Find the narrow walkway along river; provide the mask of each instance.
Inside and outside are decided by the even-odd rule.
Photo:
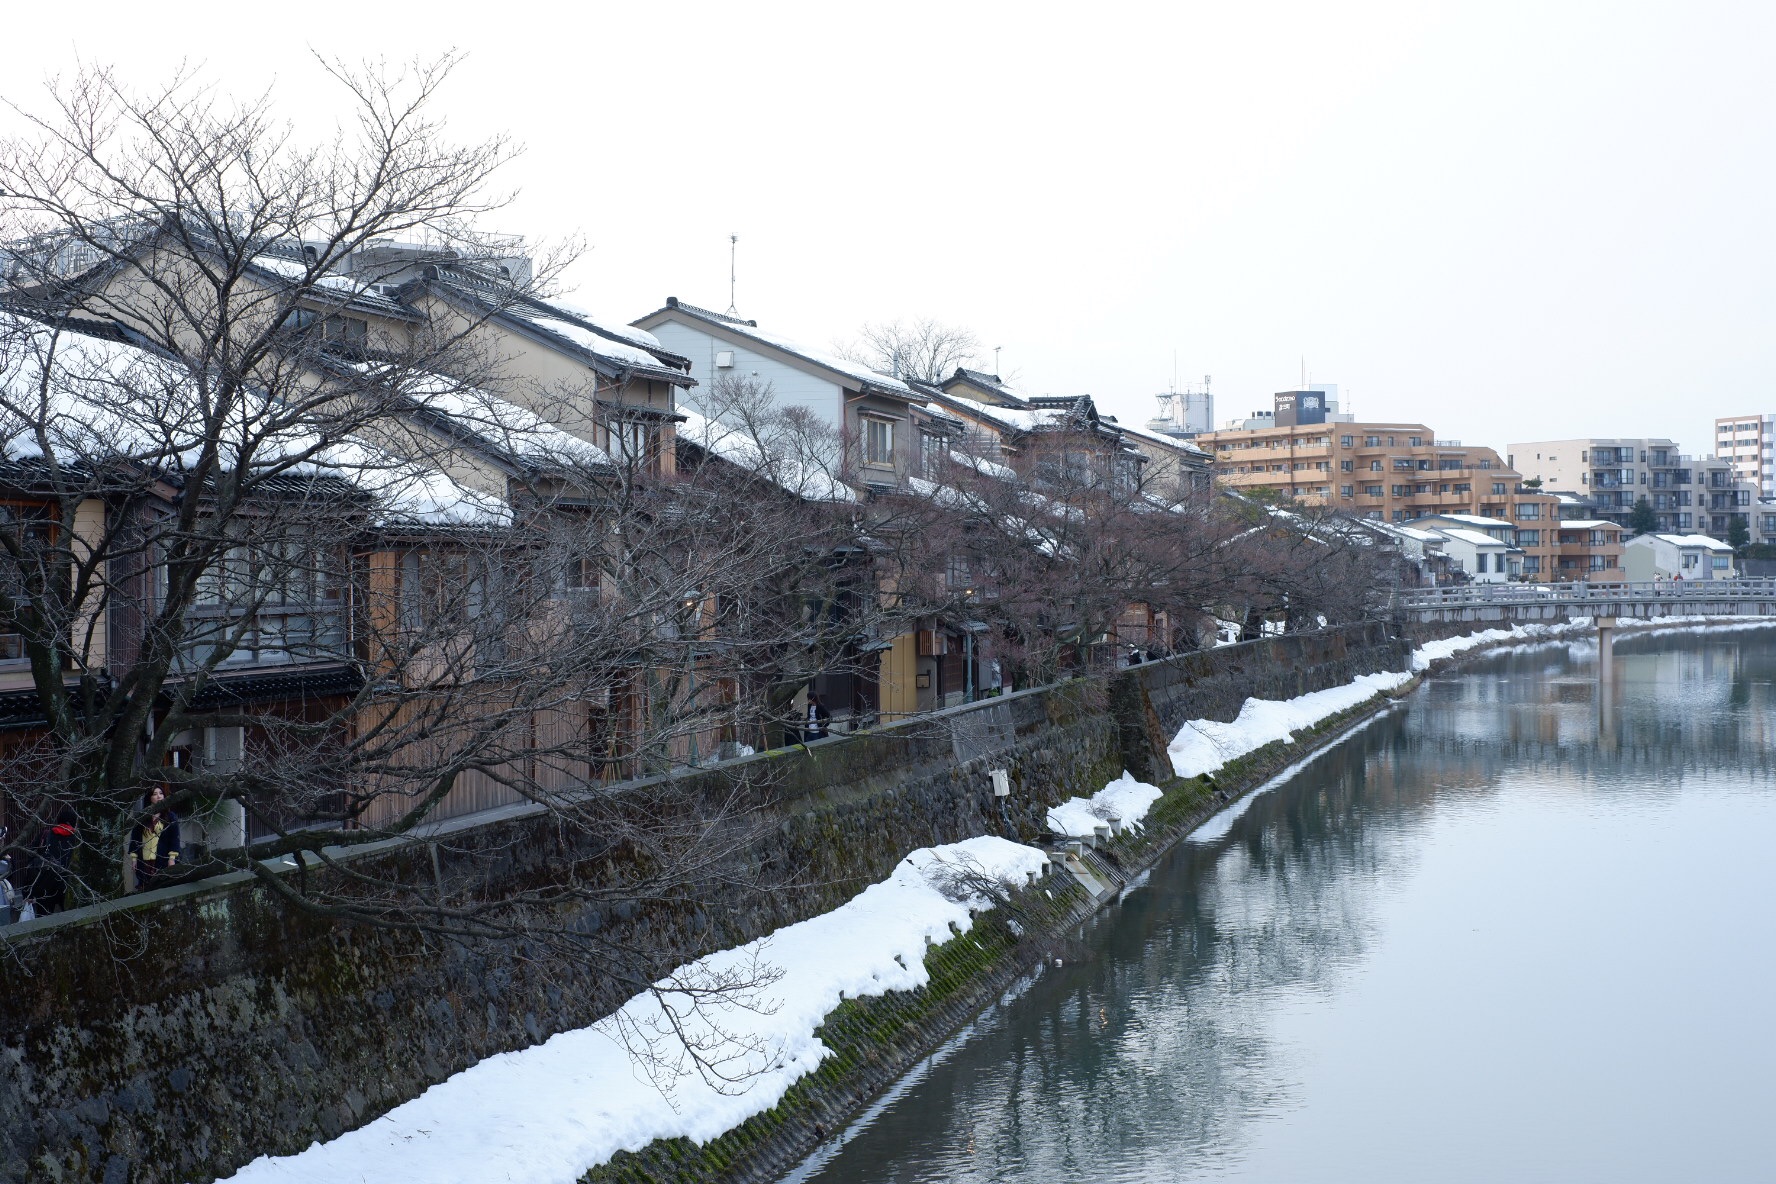
[[[1045,973],[915,1076],[893,1100],[790,1177],[799,1181],[1578,1181],[1769,1180],[1775,1172],[1767,1134],[1776,1099],[1776,629],[1631,637],[1617,643],[1614,678],[1599,688],[1596,646],[1554,645],[1491,655],[1432,679],[1405,702],[1186,842],[1083,935],[1077,959]]]

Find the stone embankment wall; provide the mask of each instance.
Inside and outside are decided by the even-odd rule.
[[[211,1180],[262,1154],[286,1154],[360,1124],[486,1056],[530,1045],[608,1014],[633,990],[586,957],[569,957],[543,943],[465,943],[341,925],[287,905],[249,880],[225,877],[0,931],[0,1181],[94,1181],[147,1184]],[[1405,668],[1410,649],[1378,624],[1252,642],[1005,697],[802,749],[777,751],[670,782],[646,782],[612,791],[653,812],[677,803],[741,801],[753,826],[732,873],[764,889],[673,900],[646,909],[618,903],[587,907],[577,921],[615,943],[654,949],[666,964],[747,940],[833,907],[889,872],[910,849],[985,834],[1037,840],[1048,805],[1094,791],[1126,767],[1144,776],[1165,772],[1164,740],[1186,718],[1232,719],[1247,696],[1284,697],[1339,684],[1363,672]],[[595,877],[610,849],[539,811],[509,810],[490,820],[460,820],[433,844],[411,843],[363,856],[448,886],[471,881],[479,894],[544,886],[565,873]],[[1010,772],[1012,797],[994,799],[989,774],[996,767]]]

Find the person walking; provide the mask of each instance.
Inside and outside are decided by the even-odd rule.
[[[169,809],[162,809],[137,823],[130,834],[129,850],[134,862],[137,891],[148,890],[175,865],[181,852],[180,828],[177,813]],[[141,803],[144,810],[153,809],[166,799],[162,785],[154,784],[145,792]]]

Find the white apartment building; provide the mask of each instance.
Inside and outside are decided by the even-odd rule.
[[[1527,480],[1540,479],[1545,492],[1573,492],[1588,501],[1595,516],[1625,526],[1639,497],[1645,496],[1654,510],[1658,531],[1676,533],[1702,532],[1725,539],[1734,516],[1749,523],[1757,497],[1755,484],[1740,478],[1733,463],[1717,457],[1682,454],[1676,442],[1666,438],[1609,438],[1595,437],[1511,443],[1506,462]]]
[[[1776,496],[1776,415],[1754,415],[1716,418],[1715,423],[1714,455],[1732,464],[1738,478],[1755,484],[1757,498]]]

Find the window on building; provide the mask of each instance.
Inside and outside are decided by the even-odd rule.
[[[1365,496],[1380,497],[1384,496],[1384,487],[1381,485],[1369,485],[1364,487]]]
[[[608,449],[619,464],[649,471],[657,469],[660,458],[660,437],[659,426],[655,421],[642,419],[612,421],[607,425]]]
[[[1340,496],[1343,498],[1352,498],[1354,495],[1354,485],[1345,484],[1340,486]]]
[[[367,322],[361,318],[342,316],[328,316],[322,323],[323,339],[331,349],[355,357],[361,357],[367,346]]]
[[[1517,541],[1520,546],[1540,546],[1540,530],[1518,530],[1517,535]]]
[[[1488,555],[1484,553],[1479,553],[1476,557],[1476,574],[1486,574],[1488,571]]]
[[[1340,470],[1346,472],[1351,472],[1354,468],[1354,461],[1346,459],[1340,461]]]
[[[1392,485],[1391,490],[1392,496],[1397,497],[1403,497],[1408,495],[1409,491],[1409,487],[1405,485]]]
[[[892,467],[894,462],[893,453],[893,424],[889,421],[866,417],[863,421],[864,433],[864,459],[866,464]]]
[[[1541,573],[1541,557],[1537,556],[1525,556],[1523,559],[1523,565],[1522,570],[1525,575],[1532,575]]]
[[[1492,492],[1494,496],[1504,496],[1507,491],[1506,483],[1500,482],[1494,482],[1492,485]]]
[[[1365,436],[1365,447],[1378,447],[1381,443],[1381,438],[1375,435]]]
[[[1516,507],[1516,517],[1520,520],[1539,520],[1542,516],[1542,503],[1519,503]]]
[[[944,437],[934,433],[920,432],[919,469],[921,476],[934,480],[938,478],[947,459],[947,442]]]
[[[1369,467],[1371,472],[1378,472],[1383,471],[1383,462],[1379,460],[1372,460]]]
[[[1354,443],[1354,436],[1348,435],[1344,435],[1340,437],[1340,446],[1347,448],[1352,447]]]

